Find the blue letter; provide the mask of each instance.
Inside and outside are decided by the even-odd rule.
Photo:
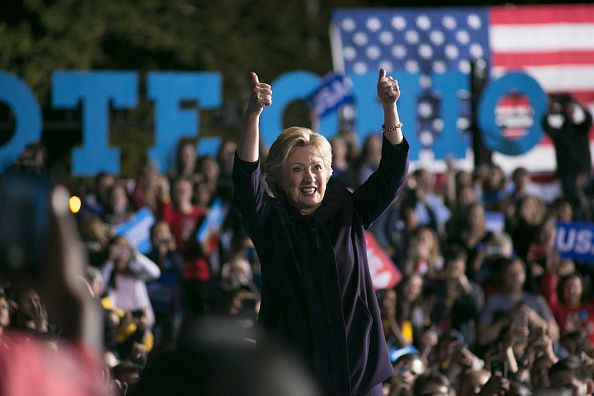
[[[462,91],[469,92],[469,75],[461,72],[448,72],[444,73],[432,73],[432,82],[434,92],[440,96],[441,114],[441,118],[443,122],[443,130],[434,141],[433,145],[434,159],[445,159],[447,155],[451,155],[455,158],[465,158],[467,149],[469,145],[467,136],[459,132],[457,126],[457,122],[460,112],[460,102],[459,93]]]
[[[377,96],[377,88],[378,73],[369,73],[362,75],[351,75],[357,108],[356,110],[357,114],[356,131],[361,140],[371,133],[381,133],[381,126],[383,123],[383,114],[381,105]],[[401,121],[404,125],[403,130],[406,137],[410,145],[409,158],[416,161],[419,157],[419,150],[420,146],[419,139],[416,132],[417,130],[417,99],[421,90],[419,82],[420,74],[414,73],[399,72],[393,76],[398,82],[400,89],[404,94],[398,99],[398,108]]]
[[[41,140],[42,120],[40,107],[35,97],[27,85],[13,75],[0,70],[0,101],[4,102],[11,110],[15,119],[15,129],[11,138],[0,150],[0,169],[4,169],[13,164],[27,144]]]
[[[309,72],[301,71],[294,71],[283,75],[278,78],[271,84],[273,93],[272,100],[272,104],[269,108],[265,108],[261,117],[261,136],[264,143],[270,146],[283,129],[282,116],[285,109],[291,102],[299,99],[306,100],[313,90],[319,87],[321,79],[317,76]],[[320,120],[320,133],[327,138],[331,137],[337,132],[338,124],[336,112],[325,117]]]
[[[163,170],[172,170],[175,166],[175,154],[180,138],[188,136],[197,136],[199,131],[199,113],[194,109],[180,109],[180,101],[187,100],[196,101],[201,108],[217,109],[221,104],[221,73],[193,72],[154,72],[148,74],[148,97],[156,102],[156,118],[155,145],[149,151],[149,159]]]
[[[113,71],[101,72],[86,72],[64,71],[53,73],[52,104],[55,108],[65,108],[70,109],[78,107],[79,99],[83,104],[83,130],[82,148],[73,149],[72,160],[72,173],[78,176],[95,174],[101,171],[118,174],[120,170],[120,151],[116,148],[109,148],[108,143],[109,101],[116,109],[136,107],[138,99],[137,94],[138,89],[137,72],[117,72]]]
[[[511,72],[498,79],[489,83],[482,95],[479,106],[479,124],[485,145],[490,149],[507,155],[514,156],[522,154],[528,151],[540,142],[542,135],[541,121],[546,111],[548,104],[547,96],[535,79],[522,72]],[[497,124],[495,111],[498,100],[511,93],[518,93],[527,96],[533,110],[533,122],[526,135],[518,139],[512,140],[502,135],[500,128]]]

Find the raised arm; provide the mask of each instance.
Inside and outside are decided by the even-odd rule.
[[[260,83],[257,74],[252,72],[251,77],[252,88],[249,102],[244,115],[242,128],[237,151],[238,157],[242,160],[248,162],[254,162],[258,160],[259,156],[259,119],[264,106],[270,106],[272,102],[272,91],[270,85],[264,83]]]
[[[382,105],[384,116],[384,123],[382,128],[386,137],[391,144],[400,144],[403,139],[402,128],[397,109],[397,101],[400,95],[398,83],[392,76],[387,76],[385,69],[380,69],[377,90],[378,97]]]
[[[397,109],[397,101],[400,95],[398,84],[391,76],[387,76],[384,69],[380,69],[377,85],[377,94],[382,106],[384,114],[384,123],[382,127],[384,134],[384,139],[382,149],[382,155],[378,169],[353,193],[353,201],[365,228],[369,227],[391,203],[395,199],[403,185],[408,170],[408,144],[403,136],[402,128]]]

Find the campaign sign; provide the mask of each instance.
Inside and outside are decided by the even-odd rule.
[[[485,212],[485,228],[489,231],[496,234],[500,233],[504,231],[505,223],[505,219],[503,213],[499,212],[494,212],[488,211],[490,212]]]
[[[200,242],[205,243],[210,235],[218,233],[221,227],[226,215],[228,210],[228,206],[223,204],[221,199],[215,199],[208,211],[207,216],[198,229],[196,235],[196,240]]]
[[[322,80],[319,87],[312,93],[308,99],[308,103],[318,117],[322,117],[343,105],[354,101],[353,100],[352,85],[350,80],[345,76],[341,74],[331,73]]]
[[[119,236],[122,235],[126,237],[131,244],[133,246],[140,252],[144,254],[148,253],[151,249],[152,245],[150,238],[150,229],[155,221],[155,217],[150,209],[146,207],[144,207],[132,215],[130,219],[115,226],[113,230],[115,234]]]
[[[375,290],[391,288],[398,284],[402,277],[401,273],[380,246],[371,232],[365,232],[365,236],[367,247],[367,255],[369,268],[373,284]]]
[[[557,222],[556,248],[562,258],[569,258],[581,262],[594,263],[594,223],[574,222],[569,223]]]

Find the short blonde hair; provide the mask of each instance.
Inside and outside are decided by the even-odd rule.
[[[281,186],[282,172],[286,162],[294,147],[303,147],[311,145],[317,149],[322,159],[329,178],[332,173],[332,151],[331,146],[327,139],[319,133],[315,132],[308,128],[300,127],[291,127],[286,129],[280,134],[272,145],[269,151],[265,167],[267,185],[274,195],[278,197],[282,190]]]

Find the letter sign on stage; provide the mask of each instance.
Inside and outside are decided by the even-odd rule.
[[[99,172],[104,171],[114,174],[118,174],[120,170],[120,149],[108,147],[109,125],[109,106],[111,102],[114,108],[119,109],[136,107],[138,100],[138,80],[136,72],[124,72],[106,71],[98,72],[63,71],[52,73],[52,104],[54,108],[73,109],[77,108],[79,101],[82,102],[83,137],[82,142],[82,147],[74,149],[72,153],[72,173],[77,176],[93,175]]]
[[[516,156],[527,152],[541,141],[543,134],[541,121],[548,107],[548,99],[546,94],[535,79],[524,73],[518,72],[510,72],[502,77],[489,83],[482,95],[479,106],[479,123],[484,143],[490,149],[511,156]],[[499,100],[509,94],[523,94],[529,99],[533,112],[533,121],[525,136],[517,139],[509,139],[502,134],[500,126],[496,122],[496,107]]]
[[[12,112],[14,116],[16,125],[13,135],[9,141],[0,147],[0,169],[4,169],[13,164],[27,144],[41,140],[42,124],[42,116],[40,107],[35,97],[27,85],[13,75],[4,71],[0,71],[0,101],[6,104]]]
[[[153,72],[148,74],[148,97],[156,103],[155,118],[155,145],[149,149],[149,160],[158,165],[161,171],[172,170],[175,165],[175,152],[181,137],[197,137],[200,127],[199,114],[196,109],[184,109],[180,107],[180,101],[196,101],[199,107],[205,109],[218,109],[222,101],[221,95],[222,79],[220,73],[210,72]]]

